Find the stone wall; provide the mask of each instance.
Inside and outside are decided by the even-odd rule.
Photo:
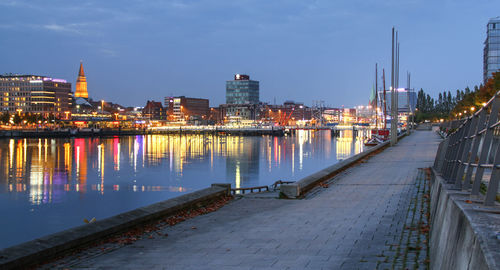
[[[452,185],[446,184],[442,177],[433,170],[431,193],[431,226],[430,249],[430,263],[431,269],[500,269],[500,207],[497,205],[493,207],[485,207],[479,199],[472,199],[468,193],[453,189]]]

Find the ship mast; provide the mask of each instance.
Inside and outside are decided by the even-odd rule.
[[[375,104],[375,116],[376,128],[378,134],[378,132],[378,97],[378,67],[376,62],[375,69]]]
[[[385,69],[383,69],[383,93],[384,97],[383,101],[384,117],[384,131],[386,128],[386,122],[387,118],[386,113],[386,95],[385,78]]]

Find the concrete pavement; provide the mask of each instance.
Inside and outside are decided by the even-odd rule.
[[[345,171],[329,181],[329,188],[315,188],[303,200],[282,200],[270,198],[247,198],[237,199],[215,212],[194,218],[162,230],[168,237],[156,236],[152,239],[146,238],[129,245],[102,250],[98,246],[42,267],[109,269],[120,268],[147,269],[381,269],[392,268],[398,261],[395,247],[399,247],[408,224],[409,211],[414,208],[412,201],[416,201],[422,185],[416,178],[422,172],[417,169],[432,166],[439,141],[438,135],[431,131],[418,131],[403,139],[394,147],[387,149],[364,162]],[[413,261],[417,264],[422,260],[417,258]]]

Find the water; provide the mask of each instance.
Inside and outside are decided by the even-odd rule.
[[[231,183],[233,187],[247,187],[271,184],[278,180],[298,180],[363,150],[361,138],[353,140],[352,131],[345,131],[340,138],[333,138],[329,131],[298,131],[295,136],[281,137],[263,136],[259,137],[184,135],[155,135],[102,138],[26,139],[10,139],[0,140],[0,226],[0,249],[83,224],[83,219],[101,219],[210,186],[211,183]]]

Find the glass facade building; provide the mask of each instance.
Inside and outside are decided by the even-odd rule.
[[[416,108],[417,98],[417,94],[413,90],[409,91],[408,89],[404,88],[397,89],[398,93],[397,99],[398,101],[398,113],[408,113],[409,111],[414,112]],[[391,108],[391,93],[388,89],[386,92],[386,110],[388,114],[390,114]],[[384,108],[381,104],[384,99],[384,95],[383,91],[379,91],[379,106],[382,112]]]
[[[250,78],[248,75],[236,74],[234,80],[226,81],[226,104],[259,104],[259,81],[250,80]]]
[[[484,49],[483,72],[483,78],[485,82],[491,77],[493,72],[497,72],[500,68],[500,17],[497,17],[490,19],[487,25],[487,37],[484,44]]]

